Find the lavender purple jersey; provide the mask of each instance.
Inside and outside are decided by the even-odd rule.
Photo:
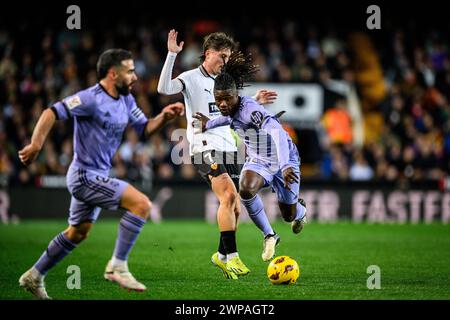
[[[120,180],[108,177],[112,164],[112,159],[121,143],[126,128],[130,123],[141,136],[149,120],[137,106],[134,98],[131,94],[117,98],[111,96],[99,84],[81,91],[54,104],[52,108],[59,120],[74,119],[74,157],[67,174],[67,184],[72,197],[71,201],[69,223],[75,225],[85,221],[96,221],[101,208],[114,210],[119,206],[121,197],[128,183]]]
[[[107,174],[112,166],[111,162],[113,157],[121,143],[124,131],[128,124],[132,125],[141,136],[148,120],[141,110],[137,106],[134,97],[130,94],[126,96],[119,95],[119,98],[114,98],[107,93],[100,84],[96,85],[81,91],[54,104],[53,108],[57,115],[57,118],[63,120],[70,118],[74,118],[74,158],[73,163],[81,168],[95,170]]]
[[[298,162],[298,152],[296,147],[287,133],[283,128],[277,118],[252,98],[243,96],[239,98],[239,109],[233,117],[222,116],[207,122],[206,129],[214,128],[218,126],[229,125],[235,131],[246,146],[248,157],[255,162],[264,164],[270,167],[274,173],[284,169],[293,165]]]
[[[293,168],[298,177],[300,177],[300,158],[297,148],[276,117],[253,99],[249,97],[241,96],[240,98],[238,111],[231,117],[222,116],[207,122],[206,129],[213,128],[218,126],[229,125],[237,134],[246,146],[246,150],[248,155],[242,171],[251,170],[256,172],[263,177],[267,187],[270,183],[277,193],[280,202],[288,204],[296,203],[298,199],[299,188],[299,184],[295,183],[290,185],[291,190],[284,188],[284,181],[282,175],[282,171],[289,167]]]

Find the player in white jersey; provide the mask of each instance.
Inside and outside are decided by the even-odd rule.
[[[195,168],[211,187],[219,200],[218,223],[221,234],[219,244],[218,252],[214,253],[211,259],[214,265],[218,266],[223,271],[225,278],[236,279],[240,276],[247,274],[250,270],[243,264],[238,255],[235,236],[240,207],[239,196],[237,190],[243,161],[238,161],[237,148],[229,126],[225,126],[202,132],[200,122],[192,117],[198,112],[202,113],[213,119],[220,116],[220,112],[215,103],[214,94],[214,79],[220,72],[222,67],[228,60],[232,52],[237,49],[237,43],[229,36],[224,33],[218,32],[206,36],[203,45],[203,54],[201,58],[201,65],[197,68],[187,71],[172,80],[172,71],[177,54],[182,50],[184,42],[177,43],[177,33],[174,29],[168,33],[168,54],[159,79],[158,92],[167,95],[176,94],[182,92],[184,97],[187,121],[187,136],[189,143],[190,154]],[[276,97],[276,92],[265,90],[259,90],[254,98],[261,104],[271,103]]]

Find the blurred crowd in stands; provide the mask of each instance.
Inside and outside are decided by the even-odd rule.
[[[450,120],[449,116],[450,76],[449,34],[434,30],[414,36],[400,28],[381,32],[374,38],[369,34],[358,35],[360,39],[337,28],[316,26],[300,27],[296,20],[278,21],[269,20],[256,24],[242,26],[230,25],[215,21],[200,20],[187,22],[180,32],[179,38],[185,41],[185,47],[177,59],[173,76],[199,65],[203,36],[212,31],[224,31],[231,34],[240,42],[241,50],[252,53],[254,61],[261,68],[254,81],[284,83],[318,83],[325,86],[330,79],[342,80],[355,88],[359,98],[363,119],[364,144],[356,144],[352,127],[354,122],[347,108],[347,102],[340,98],[325,106],[321,126],[325,134],[320,136],[285,124],[298,146],[302,157],[303,178],[358,180],[440,179],[450,172]],[[133,26],[119,22],[108,29],[72,31],[65,29],[53,29],[33,30],[31,25],[12,34],[8,29],[0,29],[0,175],[7,178],[10,185],[34,185],[37,177],[44,175],[65,175],[73,154],[72,135],[73,125],[72,121],[57,122],[37,161],[27,168],[21,165],[17,156],[17,151],[30,141],[32,131],[42,111],[56,101],[88,86],[94,85],[97,80],[95,68],[98,56],[103,50],[114,47],[122,47],[133,52],[139,81],[133,90],[137,103],[147,116],[154,116],[169,102],[182,100],[182,95],[168,97],[159,95],[156,90],[159,75],[166,56],[167,31],[172,27],[166,23],[137,23]],[[199,179],[191,164],[174,165],[171,159],[171,152],[178,142],[170,139],[175,129],[186,127],[185,119],[170,124],[147,141],[140,140],[133,130],[127,130],[123,143],[114,159],[113,175],[134,182],[171,179],[190,180]],[[367,61],[374,62],[374,69],[366,74]]]

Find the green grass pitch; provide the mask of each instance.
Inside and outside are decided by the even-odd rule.
[[[201,221],[165,221],[158,225],[147,223],[130,256],[129,263],[130,271],[149,288],[145,293],[129,292],[103,279],[103,270],[112,253],[117,231],[118,220],[100,219],[94,227],[88,239],[50,272],[46,279],[47,292],[55,299],[141,299],[188,300],[205,299],[209,300],[246,299],[264,300],[273,299],[301,300],[310,299],[450,299],[450,225],[394,225],[338,223],[330,224],[308,223],[300,236],[291,233],[289,224],[280,221],[273,225],[281,237],[281,242],[277,248],[277,255],[290,255],[300,264],[301,274],[296,285],[276,286],[271,284],[266,277],[267,264],[261,260],[262,236],[253,224],[242,223],[237,234],[239,254],[251,271],[250,275],[236,280],[226,280],[218,269],[211,264],[210,257],[217,248],[218,236],[217,226]],[[32,299],[31,295],[18,286],[18,279],[36,260],[53,237],[67,226],[64,220],[22,222],[18,225],[0,225],[0,299]],[[69,265],[79,265],[81,272],[81,289],[68,290],[66,283],[68,278],[67,269]],[[367,267],[371,265],[378,265],[381,271],[381,289],[369,290],[366,285],[368,276]]]

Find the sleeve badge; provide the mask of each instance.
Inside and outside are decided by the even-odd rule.
[[[81,105],[82,104],[81,100],[78,95],[75,95],[70,97],[65,100],[65,103],[69,109],[72,109],[76,107]]]

